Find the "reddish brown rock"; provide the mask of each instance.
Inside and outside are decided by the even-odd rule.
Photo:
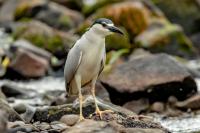
[[[22,50],[24,49],[20,49],[16,52],[16,56],[15,59],[13,59],[9,67],[14,70],[21,74],[22,75],[26,77],[40,77],[45,75],[49,67],[49,63],[46,59],[32,53],[28,51]]]

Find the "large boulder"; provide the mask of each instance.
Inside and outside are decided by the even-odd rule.
[[[112,102],[118,104],[123,104],[129,101],[134,99],[138,99],[142,97],[149,97],[150,102],[157,101],[166,101],[169,96],[176,96],[179,100],[183,100],[187,98],[193,94],[197,91],[197,87],[195,81],[191,76],[187,69],[170,56],[166,54],[154,54],[156,55],[148,54],[133,56],[129,61],[122,64],[118,66],[107,76],[102,79],[102,82],[105,88],[109,91],[110,97]]]

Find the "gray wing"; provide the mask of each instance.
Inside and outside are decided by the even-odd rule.
[[[101,67],[100,65],[99,75],[100,75],[104,68],[106,60],[106,52],[104,50],[104,54],[101,61]]]
[[[65,81],[66,88],[67,90],[67,85],[70,83],[74,76],[81,62],[82,56],[82,52],[77,46],[75,49],[71,49],[68,54],[67,59],[65,65],[64,71]]]

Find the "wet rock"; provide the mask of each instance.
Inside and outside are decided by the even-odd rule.
[[[152,0],[155,4],[157,6],[160,8],[171,22],[180,24],[184,29],[185,32],[189,34],[193,33],[197,31],[199,31],[200,27],[199,20],[200,20],[199,7],[199,1],[197,0],[188,1],[188,0],[177,1],[171,0],[166,1],[160,0]],[[179,6],[176,6],[177,5]],[[191,19],[188,19],[189,18]]]
[[[79,116],[78,115],[74,115],[73,114],[69,115],[66,115],[62,116],[60,120],[61,122],[67,124],[65,125],[71,126],[75,125],[78,120],[79,120]]]
[[[26,77],[31,78],[35,78],[45,76],[49,68],[49,64],[48,60],[25,50],[21,49],[19,49],[18,51],[17,49],[16,55],[9,66],[11,69],[17,72],[23,76]]]
[[[138,99],[140,100],[135,100],[128,102],[122,106],[124,107],[138,114],[139,114],[143,111],[147,110],[149,107],[149,103],[148,99]]]
[[[0,110],[4,111],[8,116],[8,120],[11,121],[22,120],[22,119],[17,112],[16,112],[9,106],[7,102],[2,99],[0,99]]]
[[[185,99],[189,96],[193,94],[197,91],[197,87],[194,80],[188,72],[186,68],[184,67],[170,56],[166,54],[154,54],[156,55],[136,56],[132,60],[118,66],[106,77],[102,81],[103,85],[108,91],[110,95],[111,101],[116,104],[123,104],[128,101],[130,101],[134,99],[138,99],[142,97],[149,97],[150,102],[155,101],[166,101],[171,94],[181,100]]]
[[[6,133],[7,131],[7,123],[8,119],[7,121],[7,115],[4,111],[0,110],[0,132],[2,133]]]
[[[38,21],[31,21],[27,22],[19,22],[15,23],[10,26],[12,29],[14,38],[19,39],[17,38],[22,38],[27,40],[37,46],[48,50],[54,53],[58,52],[63,52],[65,53],[64,49],[71,48],[76,40],[77,40],[77,36],[69,34],[69,33],[59,31],[54,29],[50,27],[45,24]]]
[[[15,121],[17,122],[10,122],[7,124],[11,126],[9,126],[10,128],[8,130],[9,133],[23,132],[27,133],[28,132],[34,132],[34,131],[38,132],[39,130],[31,124],[26,124],[19,121]]]
[[[152,104],[151,109],[152,111],[160,113],[164,111],[165,110],[164,103],[160,102],[156,102]]]
[[[177,108],[186,109],[194,109],[192,110],[199,109],[200,107],[200,94],[196,94],[198,95],[195,95],[183,101],[180,101],[175,104],[175,105]]]

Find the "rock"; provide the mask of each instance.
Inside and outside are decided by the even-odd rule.
[[[189,34],[193,33],[197,31],[199,31],[200,27],[200,22],[199,24],[200,19],[199,8],[200,7],[199,2],[198,0],[194,0],[190,1],[186,0],[178,1],[170,0],[166,1],[162,0],[152,0],[155,4],[156,6],[160,8],[171,22],[179,24],[183,27],[187,34]],[[188,19],[189,18],[191,19]]]
[[[49,123],[43,122],[41,123],[34,123],[34,126],[40,129],[40,131],[43,131],[51,129],[51,127]]]
[[[108,1],[104,0],[97,0],[90,2],[92,1],[83,0],[82,12],[87,16],[88,16],[99,9],[108,5],[110,5],[114,3],[123,1],[125,0],[112,0]]]
[[[160,113],[164,111],[165,110],[164,103],[160,102],[156,102],[152,104],[151,109],[152,111]]]
[[[31,98],[36,95],[37,95],[35,91],[30,89],[28,89],[30,90],[26,89],[26,92],[23,87],[16,83],[9,81],[5,81],[7,82],[3,82],[0,87],[1,87],[2,92],[8,97],[14,97],[27,98]]]
[[[193,109],[191,110],[199,109],[200,107],[200,94],[197,94],[183,101],[176,102],[175,106],[178,108],[183,109]]]
[[[51,60],[52,54],[49,52],[45,50],[35,46],[28,41],[23,39],[18,39],[20,40],[16,40],[11,46],[11,49],[15,48],[16,49],[23,49],[35,54],[41,57],[43,57],[47,59],[49,61]]]
[[[60,52],[65,52],[66,54],[66,49],[68,49],[72,47],[74,43],[77,38],[76,36],[65,32],[61,32],[50,27],[45,24],[38,21],[31,21],[27,22],[18,22],[11,25],[10,26],[12,29],[14,38],[19,39],[17,38],[22,38],[27,40],[39,47],[49,50],[49,51],[54,53],[54,54],[59,51]]]
[[[124,132],[129,133],[164,133],[166,132],[159,129],[147,129],[133,128],[129,128],[124,130],[126,131]]]
[[[190,38],[193,43],[195,48],[197,49],[199,55],[200,53],[200,33],[195,33],[197,34],[193,34]]]
[[[153,128],[149,128],[144,125],[140,127],[139,126],[140,125],[139,122],[137,126],[137,124],[134,125],[137,127],[132,127],[128,128],[124,127],[118,123],[112,121],[108,123],[107,123],[103,121],[98,121],[90,120],[86,119],[85,121],[81,122],[69,129],[64,132],[65,133],[75,133],[73,132],[80,133],[95,133],[99,132],[106,133],[104,132],[109,133],[124,132],[128,133],[137,132],[150,133],[156,131],[158,131],[158,133],[167,133],[167,131],[165,130]],[[148,129],[145,129],[146,128]]]
[[[183,57],[192,57],[196,55],[197,53],[192,43],[189,39],[183,32],[182,28],[180,26],[166,22],[162,20],[159,20],[149,25],[145,30],[145,31],[135,37],[135,43],[139,45],[139,46],[147,49],[151,51],[151,52],[158,53],[163,52],[168,53],[173,55],[177,55]]]
[[[36,15],[35,18],[36,19],[41,21],[55,28],[63,30],[68,31],[73,28],[77,27],[79,24],[83,22],[83,16],[78,12],[67,8],[63,6],[53,2],[49,2],[45,10],[43,10]],[[55,19],[52,19],[53,18]]]
[[[3,94],[1,88],[0,91],[0,99],[6,100],[6,97],[4,93]]]
[[[51,0],[61,5],[68,7],[68,8],[80,11],[82,9],[83,5],[83,0]]]
[[[148,99],[138,99],[140,100],[135,100],[128,102],[122,106],[124,107],[138,114],[139,114],[143,111],[146,111],[149,107],[149,103]]]
[[[13,106],[13,108],[16,112],[20,114],[26,112],[26,105],[22,103],[18,104],[17,104]]]
[[[2,133],[6,133],[7,131],[7,123],[8,119],[7,121],[7,115],[4,111],[0,110],[0,132]]]
[[[93,18],[91,19],[95,19],[100,17],[111,18],[109,19],[113,20],[114,24],[119,25],[126,28],[128,32],[130,37],[134,37],[145,30],[152,22],[154,20],[161,19],[165,21],[166,20],[164,16],[160,10],[154,6],[151,2],[147,1],[143,1],[135,0],[133,1],[126,1],[113,4],[107,6],[100,9],[92,16]]]
[[[107,113],[103,114],[101,122],[99,116],[94,114],[90,117],[88,117],[89,115],[95,111],[94,101],[92,97],[93,96],[90,96],[85,99],[83,103],[83,115],[87,118],[82,122],[76,123],[74,126],[70,127],[66,127],[65,133],[66,132],[89,132],[95,132],[99,131],[106,132],[113,131],[111,132],[121,131],[121,129],[131,128],[150,129],[159,129],[164,132],[167,132],[167,130],[163,128],[160,124],[147,120],[134,119],[137,115],[130,111],[115,105],[108,103],[105,102],[98,99],[98,104],[101,110],[109,109],[115,112],[111,113]],[[62,119],[60,121],[67,123],[68,125],[70,120],[69,115],[71,118],[72,114],[80,114],[79,113],[79,104],[74,103],[76,104],[68,104],[56,106],[47,107],[39,108],[37,109],[33,119],[31,120],[34,121],[47,122],[51,122],[51,124],[60,119]],[[76,115],[77,119],[80,116]],[[69,120],[64,119],[66,118],[67,116]],[[72,124],[70,121],[70,125]],[[66,126],[64,123],[63,124]]]
[[[37,108],[37,109],[33,118],[34,121],[38,121],[47,122],[57,121],[60,120],[61,117],[66,114],[79,114],[79,104],[75,102],[73,103],[75,104],[67,104],[55,106],[41,108]],[[125,115],[125,116],[127,115],[131,116],[136,114],[124,108],[122,108],[101,100],[99,98],[98,101],[97,101],[100,108],[100,109],[105,110],[112,110],[115,112],[121,113]],[[84,102],[83,110],[83,114],[86,118],[87,117],[95,111],[94,100],[92,96],[88,96],[90,97],[85,97]]]
[[[31,78],[35,78],[45,76],[49,68],[49,63],[46,59],[25,50],[21,49],[18,49],[14,58],[9,66],[11,69],[17,72],[23,76],[26,77]]]
[[[9,106],[7,102],[2,99],[0,99],[0,110],[4,111],[8,116],[8,120],[11,121],[22,120],[22,119],[17,112],[16,112]]]
[[[62,116],[60,120],[61,122],[67,124],[65,125],[71,126],[75,125],[78,120],[79,120],[79,116],[78,115],[74,115],[73,114],[69,115],[66,115]]]
[[[69,127],[67,125],[58,121],[53,121],[55,122],[51,122],[50,125],[53,129],[59,132],[61,132],[67,129]]]
[[[115,129],[105,122],[100,122],[102,121],[98,122],[93,120],[86,120],[74,126],[65,132],[63,133],[75,133],[73,132],[78,133],[95,133],[100,132],[104,133],[102,132],[107,133],[116,133],[117,131]]]
[[[197,92],[197,88],[196,84],[194,80],[188,72],[186,68],[184,67],[170,56],[166,54],[157,54],[153,55],[136,56],[130,61],[124,63],[118,66],[106,77],[101,80],[104,86],[108,91],[110,95],[111,101],[116,104],[123,104],[134,99],[138,99],[142,97],[149,97],[150,102],[157,101],[166,101],[169,96],[176,96],[179,100],[183,100],[187,98]]]

